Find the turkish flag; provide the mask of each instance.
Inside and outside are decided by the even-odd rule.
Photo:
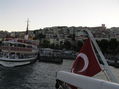
[[[88,76],[93,76],[100,72],[101,70],[101,68],[97,58],[93,47],[90,39],[88,39],[84,42],[83,46],[80,51],[76,58],[76,59],[73,64],[71,71],[74,73],[83,75]],[[78,88],[74,86],[69,84],[70,88],[73,89],[78,89]]]
[[[74,73],[83,75],[88,76],[93,76],[100,72],[101,70],[101,68],[97,58],[93,47],[90,39],[87,39],[83,45],[83,46],[80,51],[76,58],[76,59],[73,64],[71,71]]]

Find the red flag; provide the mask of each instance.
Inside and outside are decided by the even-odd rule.
[[[80,51],[76,58],[76,59],[73,64],[71,71],[74,73],[83,75],[88,76],[93,76],[100,72],[101,70],[101,68],[98,61],[92,45],[91,42],[90,38],[89,40],[88,38],[83,45],[83,46]],[[70,85],[69,85],[71,89],[77,89],[77,87]]]
[[[84,44],[80,51],[81,52],[77,55],[76,59],[73,64],[71,71],[77,74],[79,74],[87,76],[93,76],[100,72],[101,70],[101,68],[98,61],[95,53],[93,47],[91,43],[91,40],[89,39],[87,39]]]

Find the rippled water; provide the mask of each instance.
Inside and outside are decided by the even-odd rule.
[[[33,64],[19,67],[11,68],[6,68],[0,67],[0,89],[55,89],[55,82],[56,72],[60,70],[63,70],[70,71],[71,66],[72,62],[71,60],[64,60],[63,64],[61,65],[56,64],[48,63],[37,62]],[[115,72],[119,79],[119,69],[114,69],[116,68],[111,67],[112,71]],[[103,74],[101,73],[95,76],[98,78],[102,78],[105,79]]]
[[[60,70],[68,70],[66,71],[70,70],[70,68],[72,61],[68,60],[64,60],[63,64],[61,65],[56,64],[48,63],[37,62],[33,64],[19,67],[9,68],[5,68],[1,67],[0,70],[0,89],[55,89],[55,82],[56,72]]]

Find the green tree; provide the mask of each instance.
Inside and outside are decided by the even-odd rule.
[[[76,51],[80,51],[80,50],[83,45],[82,41],[78,40],[80,41],[77,41]]]
[[[109,41],[105,39],[104,39],[100,41],[99,46],[101,49],[103,53],[107,53],[108,51],[109,45]]]
[[[41,45],[41,47],[48,48],[50,45],[50,41],[46,40],[45,39]]]
[[[64,42],[64,48],[68,50],[71,49],[71,42],[67,40]]]
[[[118,43],[116,39],[111,39],[109,42],[109,46],[110,52],[114,55],[118,52],[116,51],[118,47]]]

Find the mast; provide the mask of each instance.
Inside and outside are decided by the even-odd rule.
[[[24,39],[27,40],[28,40],[29,36],[28,34],[29,26],[29,17],[27,20],[27,25],[25,34]]]
[[[29,19],[28,17],[27,22],[26,33],[26,35],[28,35],[29,25]]]
[[[112,82],[114,82],[118,83],[117,79],[114,75],[110,69],[106,60],[98,45],[92,33],[87,29],[85,31],[87,32],[89,37],[92,41],[101,59],[104,64],[103,67],[104,65],[104,70],[105,70],[109,78]]]

